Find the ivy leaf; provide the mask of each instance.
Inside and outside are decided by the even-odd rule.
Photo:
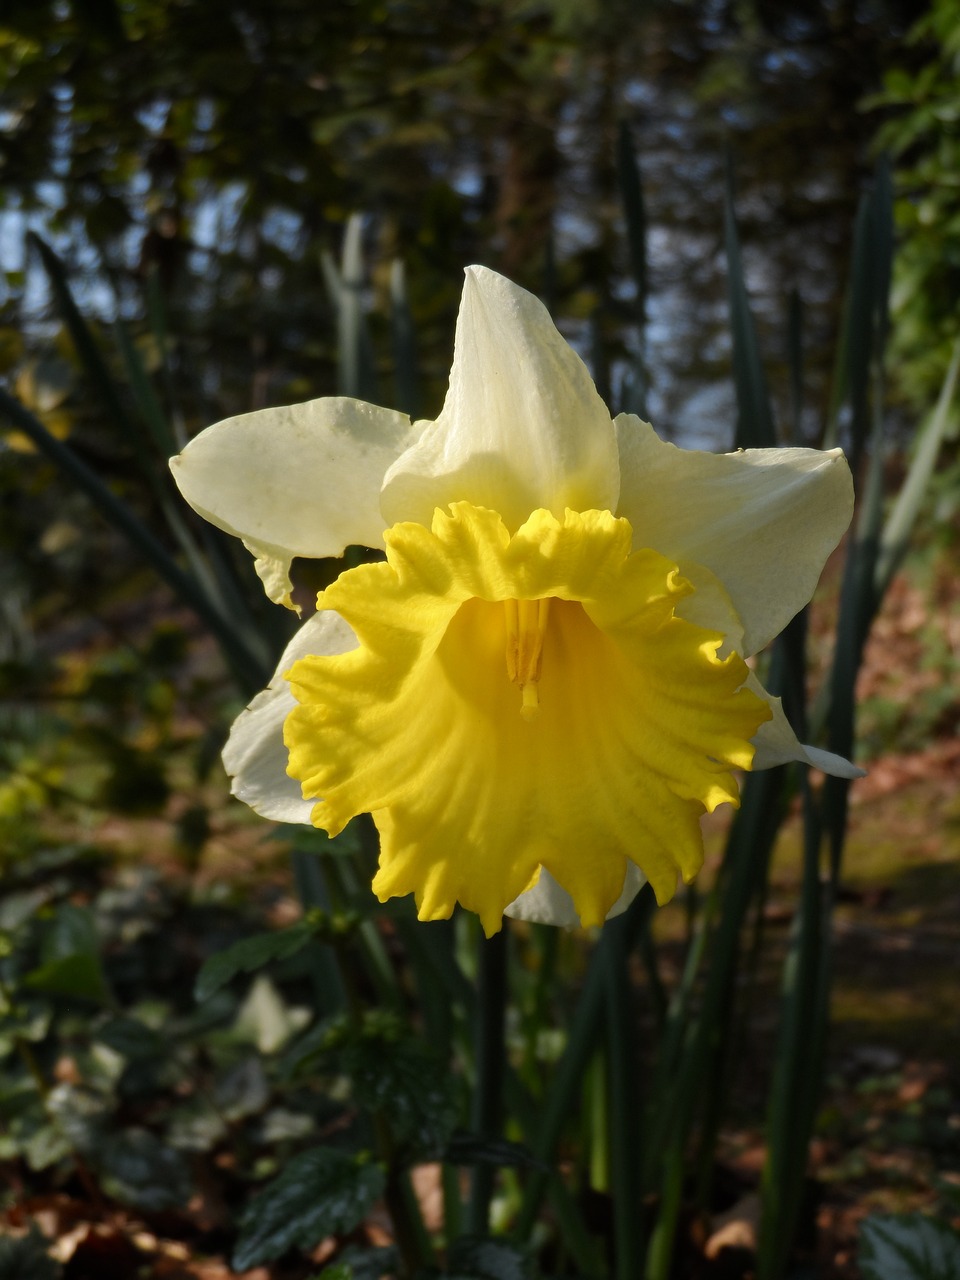
[[[953,1280],[960,1275],[960,1236],[948,1226],[920,1214],[873,1216],[865,1220],[861,1229],[858,1263],[865,1280]]]
[[[233,1269],[242,1272],[277,1258],[291,1248],[310,1249],[326,1236],[350,1231],[361,1223],[384,1189],[384,1176],[380,1167],[331,1148],[315,1148],[290,1160],[283,1172],[252,1199],[242,1217],[240,1235],[233,1257]]]

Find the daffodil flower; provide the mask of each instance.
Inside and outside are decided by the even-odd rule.
[[[457,902],[479,915],[487,934],[499,929],[503,914],[553,923],[596,925],[625,907],[646,880],[663,903],[703,862],[700,817],[723,803],[738,804],[737,772],[798,759],[845,777],[860,772],[842,759],[799,743],[779,707],[746,665],[805,604],[852,514],[852,483],[841,451],[751,450],[721,456],[675,448],[634,415],[611,418],[583,365],[536,298],[486,268],[470,267],[466,274],[448,393],[437,421],[412,423],[401,413],[342,397],[230,418],[203,431],[171,464],[182,493],[200,514],[245,541],[272,600],[290,605],[292,558],[338,556],[351,543],[384,550],[386,559],[347,570],[318,597],[318,608],[289,643],[271,683],[236,720],[223,756],[236,795],[267,818],[315,824],[335,836],[358,813],[371,812],[382,841],[373,889],[380,899],[414,893],[421,920],[448,917]]]

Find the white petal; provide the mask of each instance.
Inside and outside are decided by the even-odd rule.
[[[753,740],[756,747],[756,752],[752,766],[754,770],[769,768],[794,761],[805,763],[836,777],[854,779],[865,776],[865,771],[839,755],[811,746],[800,743],[789,723],[783,710],[781,700],[772,696],[764,690],[758,679],[752,673],[745,684],[771,706],[772,719],[761,725]]]
[[[537,884],[527,890],[505,908],[504,914],[515,919],[570,928],[580,927],[580,918],[574,908],[572,899],[546,868],[541,868]],[[606,919],[611,919],[625,911],[647,880],[635,864],[628,862],[622,894],[607,915]]]
[[[652,428],[633,415],[621,415],[615,420],[620,450],[621,486],[618,512],[633,524],[635,547],[648,546],[673,559],[687,558],[708,567],[723,583],[744,626],[744,651],[747,656],[764,647],[811,598],[825,561],[848,527],[853,509],[852,479],[841,450],[761,449],[722,455],[680,449],[659,440]]]
[[[282,596],[290,562],[294,556],[321,557],[340,555],[348,544],[383,547],[379,492],[387,469],[417,436],[406,415],[349,398],[331,397],[287,407],[259,411],[224,420],[204,430],[169,464],[182,494],[200,515],[246,542],[260,559],[271,561],[268,588],[271,598]]]
[[[232,778],[232,793],[264,817],[277,821],[308,824],[316,801],[302,799],[300,783],[286,773],[288,754],[283,739],[283,726],[287,715],[296,704],[284,675],[297,660],[311,654],[338,654],[356,647],[357,642],[351,627],[338,615],[330,610],[314,614],[298,630],[285,649],[269,686],[255,697],[234,723],[222,756],[226,771]]]
[[[386,524],[408,519],[429,525],[435,508],[461,499],[497,510],[511,529],[517,529],[535,508],[548,508],[560,517],[565,509],[614,509],[619,485],[616,441],[610,416],[582,361],[558,333],[545,307],[533,296],[485,267],[468,267],[457,326],[449,389],[437,422],[424,425],[423,435],[387,472],[381,502]]]

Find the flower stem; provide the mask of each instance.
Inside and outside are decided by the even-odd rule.
[[[475,1028],[476,1080],[472,1112],[472,1127],[480,1140],[499,1138],[502,1129],[507,955],[507,920],[492,938],[480,940],[478,959],[478,996]],[[469,1233],[481,1235],[487,1234],[495,1170],[493,1164],[479,1163],[474,1170],[467,1219]]]

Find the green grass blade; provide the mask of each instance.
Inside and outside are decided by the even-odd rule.
[[[482,1139],[499,1139],[503,1134],[503,1079],[506,1050],[505,1027],[507,996],[507,970],[508,924],[505,918],[500,932],[489,938],[479,939],[477,999],[475,1026],[475,1052],[476,1076],[472,1098],[471,1128]],[[484,1161],[474,1168],[467,1214],[468,1230],[478,1236],[489,1232],[490,1205],[493,1191],[495,1168]]]
[[[724,213],[724,234],[728,271],[729,304],[733,349],[732,358],[738,411],[735,447],[748,448],[774,447],[777,442],[765,372],[760,356],[756,330],[746,287],[741,252],[735,218],[732,168],[728,159],[726,194]]]
[[[160,362],[159,377],[169,410],[169,421],[174,438],[176,451],[183,450],[188,438],[178,400],[169,358],[170,342],[164,293],[157,267],[153,265],[148,270],[145,290],[147,318],[150,331],[157,346]]]
[[[168,458],[179,451],[178,442],[154,389],[140,355],[125,323],[118,316],[113,326],[130,389],[142,419],[149,431],[159,457]]]
[[[414,419],[420,416],[420,396],[417,355],[414,325],[407,291],[405,269],[402,260],[398,258],[392,262],[390,276],[391,326],[396,375],[396,407]]]
[[[803,305],[799,292],[794,288],[790,293],[788,313],[787,358],[789,385],[789,410],[783,442],[788,445],[800,445],[803,441],[804,380]]]
[[[541,1104],[536,1133],[532,1145],[535,1156],[545,1164],[551,1164],[565,1124],[576,1110],[584,1074],[600,1043],[604,1015],[606,955],[609,950],[623,947],[626,954],[632,950],[644,917],[654,910],[654,898],[646,885],[626,913],[605,925],[601,938],[593,954],[580,997],[569,1027],[566,1048],[557,1066]],[[516,1233],[521,1242],[527,1238],[536,1220],[546,1183],[545,1175],[537,1175],[530,1179],[518,1219]]]
[[[623,407],[625,412],[635,412],[645,419],[648,383],[647,350],[646,338],[649,279],[647,248],[647,221],[641,173],[630,128],[624,120],[618,126],[616,153],[616,170],[624,216],[627,246],[631,272],[636,291],[635,305],[638,331],[638,351],[631,365],[631,375]]]
[[[804,779],[804,857],[801,901],[793,926],[783,977],[780,1028],[770,1094],[767,1125],[768,1150],[761,1181],[762,1209],[758,1247],[758,1280],[777,1280],[783,1273],[798,1220],[807,1164],[807,1151],[815,1115],[821,1072],[818,1046],[822,1046],[822,987],[825,982],[823,932],[825,926],[819,869],[820,851],[820,822],[811,795],[808,779]]]
[[[606,405],[612,409],[609,356],[604,341],[602,311],[597,306],[589,317],[590,362],[591,370],[597,390]]]
[[[637,1210],[640,1203],[639,1154],[642,1138],[639,1121],[642,1112],[638,1092],[636,1066],[638,1057],[635,1033],[635,1010],[632,999],[633,991],[629,977],[627,940],[622,931],[616,934],[604,958],[604,1001],[606,1054],[608,1074],[610,1184],[613,1190],[615,1276],[620,1280],[635,1280],[642,1272],[642,1219]]]
[[[872,189],[861,198],[856,216],[851,257],[851,270],[837,355],[824,447],[833,447],[838,443],[840,414],[845,403],[850,405],[851,465],[856,473],[871,427],[870,394],[874,371],[880,367],[888,328],[888,304],[894,244],[893,233],[893,194],[888,161],[881,160],[876,167]]]
[[[328,290],[336,310],[338,331],[338,394],[376,402],[377,396],[372,347],[366,325],[363,301],[364,280],[362,238],[363,222],[362,215],[354,213],[348,220],[344,236],[341,262],[339,270],[329,255],[323,254],[322,264]]]
[[[170,587],[181,601],[192,608],[216,637],[241,686],[252,692],[263,686],[268,673],[237,631],[219,612],[194,580],[182,570],[151,531],[132,511],[69,446],[58,440],[27,410],[0,387],[0,410],[65,476],[88,496],[101,516],[119,530]]]
[[[941,446],[951,422],[951,413],[960,371],[960,340],[955,346],[948,371],[945,377],[935,409],[920,431],[913,459],[882,531],[875,573],[875,590],[881,601],[907,549],[910,537],[932,478]]]
[[[87,373],[106,411],[109,420],[115,427],[119,427],[128,439],[135,440],[139,433],[128,413],[115,381],[88,324],[81,314],[74,300],[63,264],[50,246],[36,232],[27,232],[27,243],[38,255],[51,287],[58,310],[62,316],[81,364]]]
[[[616,158],[617,174],[626,227],[626,235],[631,271],[637,292],[637,311],[641,323],[645,323],[648,294],[647,221],[641,176],[630,127],[625,121],[621,121],[618,127]]]

